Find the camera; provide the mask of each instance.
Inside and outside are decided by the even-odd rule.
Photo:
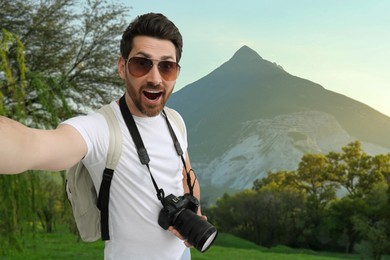
[[[160,211],[158,219],[158,223],[165,231],[170,226],[172,226],[179,231],[180,234],[191,244],[198,250],[203,253],[209,248],[214,241],[218,233],[215,227],[211,224],[200,217],[197,213],[199,202],[197,198],[187,193],[182,196],[177,197],[171,194],[162,199],[163,208]]]

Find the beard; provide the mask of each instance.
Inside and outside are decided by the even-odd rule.
[[[137,91],[133,86],[127,78],[126,83],[126,89],[129,96],[131,100],[139,112],[149,117],[154,117],[160,114],[173,91],[173,87],[168,93],[167,91],[168,87],[162,87],[161,84],[156,86],[154,85],[147,85],[141,86],[141,88]]]

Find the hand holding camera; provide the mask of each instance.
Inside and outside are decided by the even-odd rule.
[[[167,230],[170,226],[174,227],[186,241],[202,253],[206,251],[211,245],[214,242],[218,232],[214,226],[208,222],[202,217],[196,214],[199,207],[199,202],[196,197],[189,194],[177,197],[172,194],[170,194],[162,200],[163,207],[160,212],[158,222],[162,228]]]

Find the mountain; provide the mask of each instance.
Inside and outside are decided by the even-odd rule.
[[[198,175],[201,185],[208,187],[212,190],[219,190],[219,194],[208,194],[208,198],[214,198],[228,188],[238,190],[251,187],[254,180],[262,177],[270,170],[291,170],[296,168],[303,154],[308,153],[326,153],[330,151],[340,151],[340,148],[355,140],[361,141],[365,151],[372,154],[390,152],[390,117],[384,115],[364,104],[340,94],[327,90],[318,84],[290,74],[277,64],[267,61],[249,47],[243,46],[226,62],[206,76],[174,93],[167,104],[180,112],[187,124],[191,162]]]

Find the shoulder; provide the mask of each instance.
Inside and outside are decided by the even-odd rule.
[[[168,107],[164,107],[164,110],[168,118],[176,124],[183,125],[185,127],[184,119],[182,117],[177,111],[173,109]]]
[[[184,121],[181,115],[175,110],[171,108],[167,107],[165,107],[164,110],[168,118],[172,125],[172,127],[178,129],[181,134],[181,135],[185,140],[187,139],[187,135],[186,126]]]
[[[106,120],[103,115],[97,112],[95,112],[85,115],[74,117],[63,122],[62,125],[69,125],[76,129],[80,134],[86,143],[88,148],[87,155],[93,150],[100,149],[108,144],[109,136],[109,131],[108,124]]]
[[[181,115],[174,109],[166,106],[165,105],[164,110],[167,114],[167,115],[171,115],[180,117],[182,119]]]
[[[69,119],[63,122],[62,124],[70,125],[77,129],[80,132],[96,132],[108,127],[105,119],[103,115],[97,112],[93,112],[93,113],[86,115],[77,116]]]

